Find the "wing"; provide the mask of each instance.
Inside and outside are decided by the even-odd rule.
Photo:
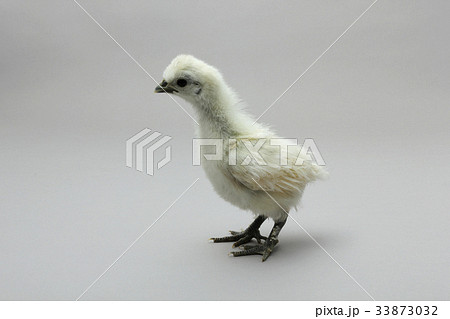
[[[227,165],[227,169],[229,173],[234,179],[248,188],[255,191],[263,190],[269,192],[283,193],[287,195],[300,192],[304,189],[305,185],[310,181],[308,177],[308,172],[310,164],[295,167],[292,160],[286,165],[280,165],[280,156],[279,147],[270,146],[268,143],[259,148],[257,154],[253,153],[250,154],[248,149],[240,142],[237,142],[230,146],[230,151],[236,149],[236,165]],[[261,156],[258,159],[258,154]]]
[[[233,166],[228,166],[229,172],[235,180],[252,190],[257,191],[263,190],[269,192],[283,193],[287,195],[301,191],[304,187],[306,183],[302,183],[301,180],[295,172],[289,170],[266,166],[258,166],[250,164],[246,166],[239,165]]]

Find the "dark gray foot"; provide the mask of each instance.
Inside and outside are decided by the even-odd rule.
[[[262,255],[262,262],[264,262],[270,255],[274,248],[278,242],[278,238],[274,240],[268,240],[263,243],[252,245],[245,245],[241,246],[242,250],[240,251],[230,252],[230,255],[236,257],[252,255]]]
[[[267,240],[263,243],[259,243],[255,245],[245,245],[240,248],[244,249],[242,251],[232,252],[230,254],[235,257],[245,256],[252,255],[262,255],[262,263],[268,258],[279,241],[278,236],[282,228],[286,222],[286,220],[280,222],[276,222]]]
[[[260,230],[258,230],[251,232],[250,232],[246,230],[241,232],[229,231],[233,235],[219,238],[210,238],[214,243],[227,242],[233,242],[235,243],[231,246],[234,248],[240,246],[240,245],[248,243],[254,238],[256,239],[258,243],[261,243],[261,239],[267,240],[267,237],[261,235],[259,231]]]
[[[249,243],[254,237],[260,245],[261,243],[261,239],[267,240],[267,237],[260,235],[259,228],[266,218],[262,216],[258,216],[249,227],[245,230],[241,232],[230,231],[231,235],[232,236],[228,236],[219,238],[210,238],[214,243],[227,242],[234,242],[233,247],[237,247],[243,244]]]

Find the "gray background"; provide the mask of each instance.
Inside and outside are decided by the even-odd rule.
[[[201,168],[191,166],[191,141],[194,123],[168,96],[153,94],[154,83],[72,0],[62,1],[0,1],[1,84],[0,107],[0,299],[74,300],[199,176],[200,180],[81,299],[165,300],[252,300],[366,300],[370,298],[290,219],[280,236],[280,245],[266,263],[260,263],[260,257],[230,258],[231,244],[209,244],[208,238],[246,227],[253,217],[223,201],[214,192]],[[300,211],[291,213],[339,263],[377,300],[410,299],[448,300],[450,296],[448,281],[450,271],[449,210],[449,82],[448,1],[380,1],[268,112],[260,120],[273,125],[283,137],[314,138],[331,172],[331,180],[310,185],[305,194]],[[79,1],[158,81],[166,65],[179,53],[190,53],[217,67],[248,104],[250,112],[258,116],[370,5],[371,1],[295,1],[285,2],[139,1]],[[125,140],[146,127],[172,136],[173,161],[152,177],[125,166]],[[267,223],[262,229],[268,233],[272,223]],[[190,112],[190,106],[178,100]]]

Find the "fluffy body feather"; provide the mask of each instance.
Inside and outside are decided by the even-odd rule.
[[[164,81],[167,85],[165,89],[170,88],[172,93],[183,98],[192,104],[198,115],[199,126],[196,133],[198,138],[218,138],[223,139],[223,152],[224,156],[222,160],[202,160],[202,165],[216,192],[225,200],[242,209],[251,211],[256,215],[260,215],[271,218],[276,221],[286,219],[286,213],[298,204],[307,184],[316,180],[327,176],[327,172],[320,166],[313,163],[305,157],[302,165],[295,165],[301,147],[288,147],[287,165],[281,165],[280,152],[280,146],[270,144],[271,139],[280,138],[268,127],[258,123],[254,123],[254,119],[243,109],[243,105],[235,93],[227,84],[218,70],[202,61],[189,55],[180,55],[173,60],[163,73]],[[254,158],[248,161],[249,151],[244,143],[254,145],[261,139],[267,139],[258,150],[263,160],[263,165]],[[230,165],[229,157],[234,151],[236,155],[236,165]],[[205,147],[202,152],[207,153],[212,150]],[[183,78],[187,83],[176,82]]]

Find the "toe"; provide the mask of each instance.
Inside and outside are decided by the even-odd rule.
[[[235,242],[232,247],[234,248],[247,243],[251,241],[252,237],[250,236],[246,236],[242,238]]]
[[[228,236],[226,237],[214,238],[210,238],[210,242],[211,241],[215,243],[226,242],[232,242],[237,240],[238,238],[235,236]]]
[[[231,254],[235,257],[244,256],[250,255],[261,254],[261,251],[259,246],[253,246],[252,248],[246,249],[239,251],[234,251],[229,254]]]
[[[269,257],[272,251],[272,249],[270,248],[265,248],[267,249],[263,252],[262,261],[262,262],[266,261],[268,257]]]

